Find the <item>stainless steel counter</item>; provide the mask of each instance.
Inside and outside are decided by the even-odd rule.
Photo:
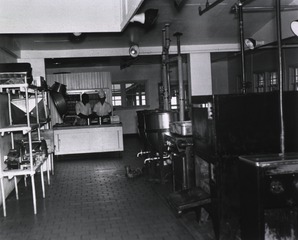
[[[122,124],[104,124],[102,125],[74,126],[57,126],[53,127],[54,133],[55,155],[75,154],[79,154],[101,152],[107,152],[122,151],[124,150],[123,143],[123,133]]]

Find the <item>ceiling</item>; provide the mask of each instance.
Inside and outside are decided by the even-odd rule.
[[[226,0],[220,1],[212,0],[144,0],[137,13],[141,13],[150,8],[158,9],[158,17],[155,23],[151,28],[147,29],[140,23],[129,23],[122,32],[114,33],[86,33],[84,41],[75,43],[69,40],[69,34],[64,33],[46,34],[11,34],[17,42],[21,50],[53,50],[84,49],[127,48],[132,42],[137,44],[141,47],[147,47],[162,46],[162,30],[168,23],[171,41],[171,46],[176,45],[176,38],[172,35],[176,32],[180,32],[183,34],[180,39],[182,45],[222,44],[227,43],[233,43],[237,44],[239,41],[239,22],[237,14],[231,10],[239,0]],[[275,11],[257,11],[258,7],[269,8],[275,6],[275,0],[245,0],[241,1],[244,2],[244,8],[253,9],[247,13],[244,13],[244,28],[245,36],[252,36],[275,17]],[[199,6],[202,10],[206,9],[206,4],[212,5],[218,2],[218,4],[201,15],[199,13]],[[293,0],[282,0],[281,4],[286,7],[293,2]],[[112,60],[105,58],[103,62],[107,62],[111,63]],[[93,61],[97,60],[94,57]]]

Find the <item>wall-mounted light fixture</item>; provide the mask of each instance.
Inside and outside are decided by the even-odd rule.
[[[298,20],[296,20],[292,22],[291,25],[291,29],[293,33],[297,36],[298,36]]]
[[[256,41],[256,40],[252,38],[248,38],[244,40],[246,47],[250,49],[251,50],[255,49],[255,48],[260,46],[264,44],[264,41]]]
[[[134,44],[130,46],[129,51],[129,55],[134,58],[136,58],[139,54],[140,50],[139,52],[139,46],[136,44]]]
[[[80,32],[74,32],[73,35],[77,37],[81,36],[83,34]]]
[[[73,43],[80,43],[84,41],[86,37],[86,34],[79,32],[73,32],[75,33],[70,33],[69,36],[69,41]]]
[[[131,22],[138,22],[142,24],[144,24],[145,27],[149,27],[153,25],[157,19],[158,11],[158,9],[148,9],[143,13],[137,14],[132,17],[130,21]]]

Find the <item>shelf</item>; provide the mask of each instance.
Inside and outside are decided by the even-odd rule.
[[[17,124],[11,125],[4,127],[0,128],[0,131],[1,135],[2,135],[7,132],[17,132],[22,131],[24,135],[25,134],[29,132],[37,129],[45,125],[51,121],[49,120],[38,123],[32,123],[28,128],[28,125],[26,124]]]
[[[30,175],[37,173],[36,172],[47,159],[48,158],[44,158],[43,160],[36,161],[35,166],[34,164],[33,169],[30,169],[30,164],[28,164],[28,168],[24,169],[4,169],[1,174],[0,176],[2,177],[6,177],[11,178],[15,176],[19,176]]]
[[[25,92],[26,87],[27,89],[29,85],[26,83],[18,83],[16,84],[0,84],[0,89],[6,88],[7,89],[15,89],[19,88],[20,90],[23,89],[24,89]]]
[[[30,85],[27,83],[8,84],[1,84],[0,82],[0,92],[2,92],[2,89],[9,89],[17,91],[17,90],[21,92],[25,92],[27,88],[28,94],[34,94],[36,90],[37,91],[43,91],[47,90],[42,87],[39,87],[34,85]]]
[[[22,131],[24,135],[25,134],[33,130],[38,128],[41,125],[39,124],[31,124],[28,128],[28,125],[26,124],[18,124],[14,125],[10,125],[2,128],[0,128],[0,132],[3,137],[3,135],[4,133],[9,132],[17,132]]]
[[[22,161],[17,169],[11,169],[1,163],[0,166],[0,176],[1,192],[3,204],[3,213],[6,217],[6,209],[4,189],[3,182],[3,178],[14,178],[15,184],[16,197],[18,198],[17,181],[16,176],[25,176],[30,175],[31,179],[33,199],[34,213],[36,214],[37,210],[36,205],[36,196],[34,178],[35,173],[40,169],[41,173],[41,180],[43,193],[43,197],[45,197],[43,174],[43,163],[47,161],[48,157],[39,153],[33,153],[32,145],[33,143],[31,131],[37,130],[37,136],[40,141],[40,128],[50,122],[50,118],[45,111],[45,117],[42,116],[42,122],[39,113],[39,101],[41,91],[42,95],[43,106],[45,107],[44,91],[43,87],[36,86],[27,81],[28,77],[27,72],[12,72],[8,71],[0,73],[0,92],[4,91],[7,95],[8,109],[9,120],[8,118],[9,125],[4,127],[0,128],[0,133],[3,137],[5,133],[9,133],[11,136],[11,144],[13,149],[14,147],[15,136],[20,134],[13,134],[13,132],[21,132],[25,135],[27,135],[29,148],[28,153],[28,160],[26,157],[26,162]],[[31,113],[34,109],[36,110],[36,119],[31,120]],[[30,96],[35,95],[35,103],[32,102]],[[16,116],[21,118],[13,119],[13,118],[12,110]],[[48,174],[48,180],[49,178],[49,173],[48,166],[46,166]],[[26,120],[22,119],[26,116]],[[17,93],[19,95],[17,99]],[[35,118],[34,114],[32,118]],[[12,94],[16,96],[11,96]]]

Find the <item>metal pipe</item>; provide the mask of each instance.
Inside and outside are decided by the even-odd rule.
[[[137,153],[137,157],[139,157],[143,155],[151,153],[151,151],[144,151],[144,153],[141,149],[141,152]]]
[[[166,23],[168,24],[165,24],[165,46],[167,50],[168,51],[170,47],[170,43],[171,41],[169,35],[169,28],[170,24]]]
[[[169,34],[169,28],[170,24],[165,24],[165,28],[166,42],[166,53],[165,57],[166,65],[166,76],[167,84],[168,96],[168,100],[167,109],[170,110],[171,108],[171,95],[170,78],[169,55],[170,42],[171,42]]]
[[[169,96],[168,91],[167,74],[167,62],[166,58],[167,52],[167,47],[166,32],[165,28],[163,29],[162,30],[162,42],[163,46],[162,57],[162,74],[163,98],[163,108],[164,110],[168,110],[169,108]]]
[[[162,42],[163,46],[162,55],[162,75],[163,95],[163,109],[165,110],[169,110],[170,108],[170,101],[169,97],[170,89],[168,64],[168,54],[170,44],[169,33],[169,24],[165,24],[165,28],[163,29],[162,30]]]
[[[258,6],[245,6],[247,7],[243,7],[243,12],[259,12],[274,11],[275,9],[274,7]],[[298,10],[298,6],[294,5],[292,6],[283,6],[279,9],[282,11],[289,11]]]
[[[177,55],[178,65],[178,74],[179,92],[179,119],[180,121],[184,121],[185,104],[184,101],[184,91],[183,76],[182,63],[180,38],[182,35],[182,33],[178,32],[177,31],[174,35],[177,39],[177,49],[178,57]]]
[[[162,55],[162,82],[163,90],[162,88],[163,94],[163,109],[165,110],[169,110],[169,93],[168,89],[167,72],[167,68],[166,57],[164,53]]]
[[[244,41],[244,32],[243,15],[243,6],[242,2],[239,2],[238,5],[238,15],[239,21],[240,39],[241,57],[241,66],[242,82],[242,86],[241,91],[242,93],[246,93],[246,76],[245,59]]]
[[[146,162],[151,161],[159,160],[162,158],[159,156],[155,157],[146,158],[144,161],[144,164],[146,164]],[[170,158],[170,155],[166,155],[168,156],[163,156],[162,159],[165,160]]]
[[[283,109],[283,67],[282,48],[282,44],[281,21],[281,9],[280,0],[276,0],[276,20],[277,32],[278,52],[278,63],[279,83],[279,96],[280,122],[280,126],[281,130],[280,135],[280,142],[281,154],[283,155],[285,154],[284,137],[284,128]]]

